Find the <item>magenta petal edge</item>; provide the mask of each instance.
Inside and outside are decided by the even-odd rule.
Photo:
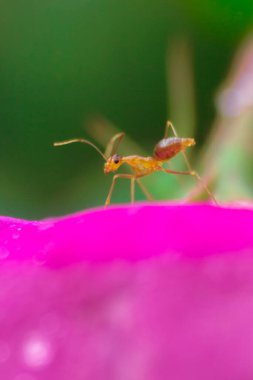
[[[50,267],[60,267],[83,261],[107,261],[118,259],[133,261],[168,253],[176,256],[197,258],[229,252],[250,251],[253,247],[253,212],[252,208],[226,207],[218,207],[207,204],[182,205],[178,204],[151,204],[145,203],[132,206],[115,206],[104,209],[94,209],[63,217],[37,221],[28,221],[4,217],[0,217],[0,257],[6,260],[34,260]]]

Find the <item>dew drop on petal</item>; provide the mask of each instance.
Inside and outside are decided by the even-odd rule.
[[[33,257],[33,262],[37,265],[44,265],[47,261],[47,257],[45,252],[43,251],[42,251],[38,253]]]
[[[22,230],[22,228],[21,227],[17,227],[15,224],[10,226],[10,230],[12,233],[11,235],[12,239],[16,240],[20,237],[20,233]]]
[[[54,227],[55,223],[51,222],[42,222],[39,226],[39,230],[41,230],[41,231],[50,229]]]
[[[34,263],[40,265],[42,265],[46,263],[50,254],[54,247],[54,243],[52,242],[50,242],[46,244],[41,250],[37,252],[33,259]]]
[[[24,344],[23,349],[23,358],[26,365],[34,368],[47,366],[52,360],[53,356],[53,352],[52,345],[47,339],[42,336],[32,336],[27,339]]]

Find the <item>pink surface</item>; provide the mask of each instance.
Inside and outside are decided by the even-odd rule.
[[[76,214],[63,218],[58,218],[36,222],[30,222],[4,217],[0,219],[0,257],[2,249],[3,256],[8,255],[8,260],[26,260],[45,261],[45,265],[51,267],[59,267],[86,260],[91,261],[109,261],[120,258],[133,261],[156,256],[167,252],[179,254],[185,257],[202,257],[217,253],[236,252],[253,247],[253,210],[249,209],[224,208],[207,205],[183,205],[141,204],[133,207],[111,207],[107,209],[96,209]]]
[[[9,380],[105,380],[125,380],[210,379],[251,380],[253,375],[253,210],[216,207],[207,205],[174,205],[144,204],[131,207],[115,207],[88,211],[63,218],[37,222],[30,222],[4,217],[0,218],[0,379]]]

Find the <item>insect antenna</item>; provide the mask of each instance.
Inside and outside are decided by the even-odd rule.
[[[121,132],[122,133],[118,133],[112,137],[108,144],[107,144],[105,152],[105,157],[107,158],[115,154],[116,154],[117,151],[119,146],[123,139],[125,135],[125,133]]]
[[[60,146],[67,145],[73,143],[80,142],[91,146],[102,156],[105,161],[107,160],[106,157],[97,146],[88,140],[79,138],[77,139],[73,139],[65,140],[60,142],[56,142],[52,145],[55,146]]]

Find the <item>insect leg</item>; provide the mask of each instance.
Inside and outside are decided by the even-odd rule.
[[[193,174],[192,174],[201,185],[215,205],[219,206],[219,205],[216,199],[205,183],[204,179],[203,181],[202,179],[196,171],[193,171]]]
[[[134,204],[134,200],[135,186],[135,177],[132,177],[131,180],[131,203]]]
[[[165,131],[164,138],[168,138],[169,136],[169,132],[170,128],[172,130],[174,135],[176,136],[174,137],[178,137],[177,133],[173,125],[170,121],[168,121],[166,122]]]
[[[167,138],[169,134],[169,129],[171,129],[175,137],[178,137],[178,135],[175,128],[171,122],[169,121],[167,121],[165,129],[165,136],[163,137]],[[180,153],[182,154],[187,167],[189,171],[193,171],[193,170],[187,157],[185,152],[183,151]]]
[[[105,206],[108,206],[110,204],[111,198],[114,188],[116,181],[119,178],[131,179],[131,181],[134,177],[134,180],[136,176],[132,174],[118,174],[114,175],[110,189],[108,195],[106,199]],[[131,195],[132,197],[132,194]]]
[[[165,129],[165,138],[167,138],[169,133],[169,129],[171,129],[175,137],[178,137],[178,135],[174,126],[173,125],[170,121],[167,121]],[[185,152],[183,151],[180,153],[182,154],[187,167],[190,172],[193,172],[193,170],[189,161],[187,157]]]
[[[189,170],[191,171],[176,171],[168,169],[162,168],[161,169],[161,170],[167,173],[172,174],[190,175],[196,178],[201,184],[204,189],[208,195],[210,199],[214,202],[214,204],[218,205],[218,204],[215,198],[206,185],[199,175],[195,171]]]
[[[218,205],[218,203],[214,196],[205,183],[196,171],[193,170],[191,165],[189,161],[185,152],[183,151],[180,153],[182,154],[187,167],[189,171],[190,172],[195,174],[192,174],[201,185],[204,190],[205,190],[209,197],[214,203],[214,204]],[[178,135],[176,129],[170,121],[167,121],[165,129],[165,138],[167,138],[169,133],[169,129],[171,129],[176,138]]]
[[[171,174],[177,174],[186,175],[190,175],[194,176],[195,174],[195,172],[193,171],[177,171],[163,168],[162,166],[161,169],[164,172]]]
[[[152,196],[148,191],[141,181],[138,179],[136,179],[137,182],[139,186],[143,192],[146,197],[149,201],[153,201],[154,200]]]

